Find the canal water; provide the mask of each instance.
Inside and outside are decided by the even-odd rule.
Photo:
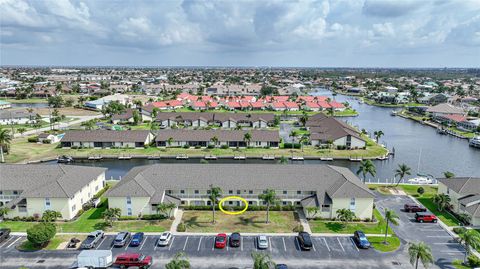
[[[391,181],[398,165],[404,163],[411,167],[413,178],[418,172],[439,177],[446,171],[450,171],[459,176],[473,176],[480,177],[480,150],[470,147],[467,140],[437,134],[435,129],[404,118],[391,116],[390,113],[392,109],[372,106],[361,104],[353,97],[341,95],[333,96],[327,90],[320,90],[313,95],[326,95],[340,102],[349,102],[351,106],[359,112],[359,116],[342,118],[346,122],[361,129],[366,129],[371,135],[375,131],[382,131],[386,134],[380,138],[380,142],[390,149],[395,148],[395,156],[385,161],[374,160],[377,172],[376,177],[368,176],[368,180],[378,182]],[[186,160],[167,159],[163,160],[145,160],[141,159],[123,160],[104,160],[97,162],[76,162],[75,165],[83,165],[107,167],[107,178],[119,179],[127,173],[132,167],[157,163],[200,163],[200,159],[192,159]],[[360,163],[343,160],[328,162],[316,160],[306,160],[304,161],[291,161],[290,163],[296,165],[310,165],[329,164],[347,167],[355,173],[358,169]],[[212,163],[256,163],[275,164],[277,161],[270,161],[254,159],[249,159],[240,161],[231,159],[220,159],[208,161]]]
[[[30,108],[46,108],[48,107],[48,103],[11,103],[11,107],[14,108],[25,108],[23,109]]]

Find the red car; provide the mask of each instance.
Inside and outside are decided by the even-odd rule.
[[[431,222],[436,223],[438,221],[436,216],[430,213],[416,213],[415,215],[415,219],[416,221],[421,223],[426,222]]]
[[[423,207],[416,204],[405,204],[404,207],[405,212],[410,212],[414,213],[419,212],[426,212],[427,210],[427,209]]]
[[[222,234],[217,234],[217,236],[215,238],[215,248],[225,248],[227,240],[227,235],[224,233],[220,233]]]
[[[140,253],[125,253],[118,255],[114,263],[115,266],[119,266],[121,268],[136,267],[144,269],[149,268],[152,264],[153,260],[151,256],[147,256]]]

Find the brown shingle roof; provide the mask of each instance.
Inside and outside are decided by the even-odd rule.
[[[65,136],[62,138],[61,142],[145,142],[150,134],[150,131],[146,130],[127,130],[123,131],[105,130],[72,130],[65,132]]]
[[[168,120],[166,119],[174,120],[178,119],[183,120],[187,120],[194,121],[199,119],[203,119],[206,121],[225,121],[230,119],[236,121],[257,121],[262,120],[268,122],[273,122],[275,117],[274,113],[224,113],[202,112],[158,112],[156,119],[157,121]]]
[[[211,141],[211,138],[217,137],[219,141],[223,142],[234,141],[244,141],[244,136],[247,132],[251,134],[251,142],[259,141],[272,142],[280,142],[279,132],[275,130],[217,130],[203,130],[181,129],[165,129],[163,130],[159,130],[156,135],[155,141],[167,141],[170,137],[175,141]]]

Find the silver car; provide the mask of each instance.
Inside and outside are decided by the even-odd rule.
[[[170,232],[165,232],[161,234],[157,242],[157,245],[160,246],[165,246],[169,245],[170,241],[171,241],[172,235]]]
[[[267,249],[269,244],[268,245],[268,240],[266,235],[259,235],[257,238],[257,245],[258,249]]]

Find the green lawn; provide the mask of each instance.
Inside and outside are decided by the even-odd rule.
[[[162,232],[170,229],[172,221],[170,220],[155,220],[149,221],[143,220],[121,221],[115,221],[113,227],[108,227],[102,217],[102,213],[108,208],[104,198],[102,205],[98,208],[94,208],[87,211],[74,221],[64,222],[57,222],[57,232],[82,233],[87,233],[96,230],[102,230],[114,232],[125,230],[128,230],[132,232],[142,231],[147,232]],[[10,221],[5,221],[0,223],[0,228],[9,228],[14,232],[25,232],[30,227],[36,224],[36,222]]]
[[[433,202],[431,197],[426,197],[423,196],[416,199],[431,212],[435,215],[444,223],[448,226],[458,226],[460,222],[453,216],[445,210],[441,212],[437,209],[437,207]]]
[[[293,232],[293,228],[300,224],[295,212],[291,211],[270,211],[270,223],[265,223],[266,219],[266,211],[247,211],[243,214],[237,215],[228,215],[221,212],[216,212],[216,224],[212,224],[212,211],[185,211],[183,215],[182,222],[184,222],[187,228],[187,232],[234,232],[270,233]]]
[[[358,112],[354,109],[349,108],[342,111],[336,111],[334,112],[334,116],[339,117],[343,117],[358,116]]]
[[[437,192],[438,188],[436,186],[426,185],[419,186],[417,185],[410,185],[402,184],[398,186],[405,192],[410,195],[415,197],[419,197],[420,196],[417,191],[419,187],[422,187],[424,190],[425,191],[422,197],[431,197],[438,193]]]
[[[27,240],[23,241],[18,247],[19,250],[29,251],[33,251],[42,249],[47,250],[55,250],[59,248],[60,244],[67,242],[69,242],[71,238],[76,238],[82,241],[86,238],[86,235],[79,235],[71,234],[69,235],[56,235],[47,245],[42,248],[34,245],[32,243]]]
[[[399,248],[400,246],[400,239],[396,236],[390,236],[392,237],[387,237],[387,244],[384,244],[384,237],[369,237],[368,239],[372,246],[377,250],[383,252],[390,252],[395,250]]]
[[[452,262],[453,266],[457,269],[469,269],[473,267],[463,265],[463,260],[457,260],[459,259],[455,260]]]
[[[353,234],[356,230],[360,230],[367,234],[384,234],[386,224],[383,218],[376,208],[374,211],[375,218],[379,221],[377,223],[355,222],[345,223],[338,221],[314,220],[309,221],[310,226],[313,233],[334,233]],[[389,228],[389,234],[393,233],[392,232],[391,228]]]

